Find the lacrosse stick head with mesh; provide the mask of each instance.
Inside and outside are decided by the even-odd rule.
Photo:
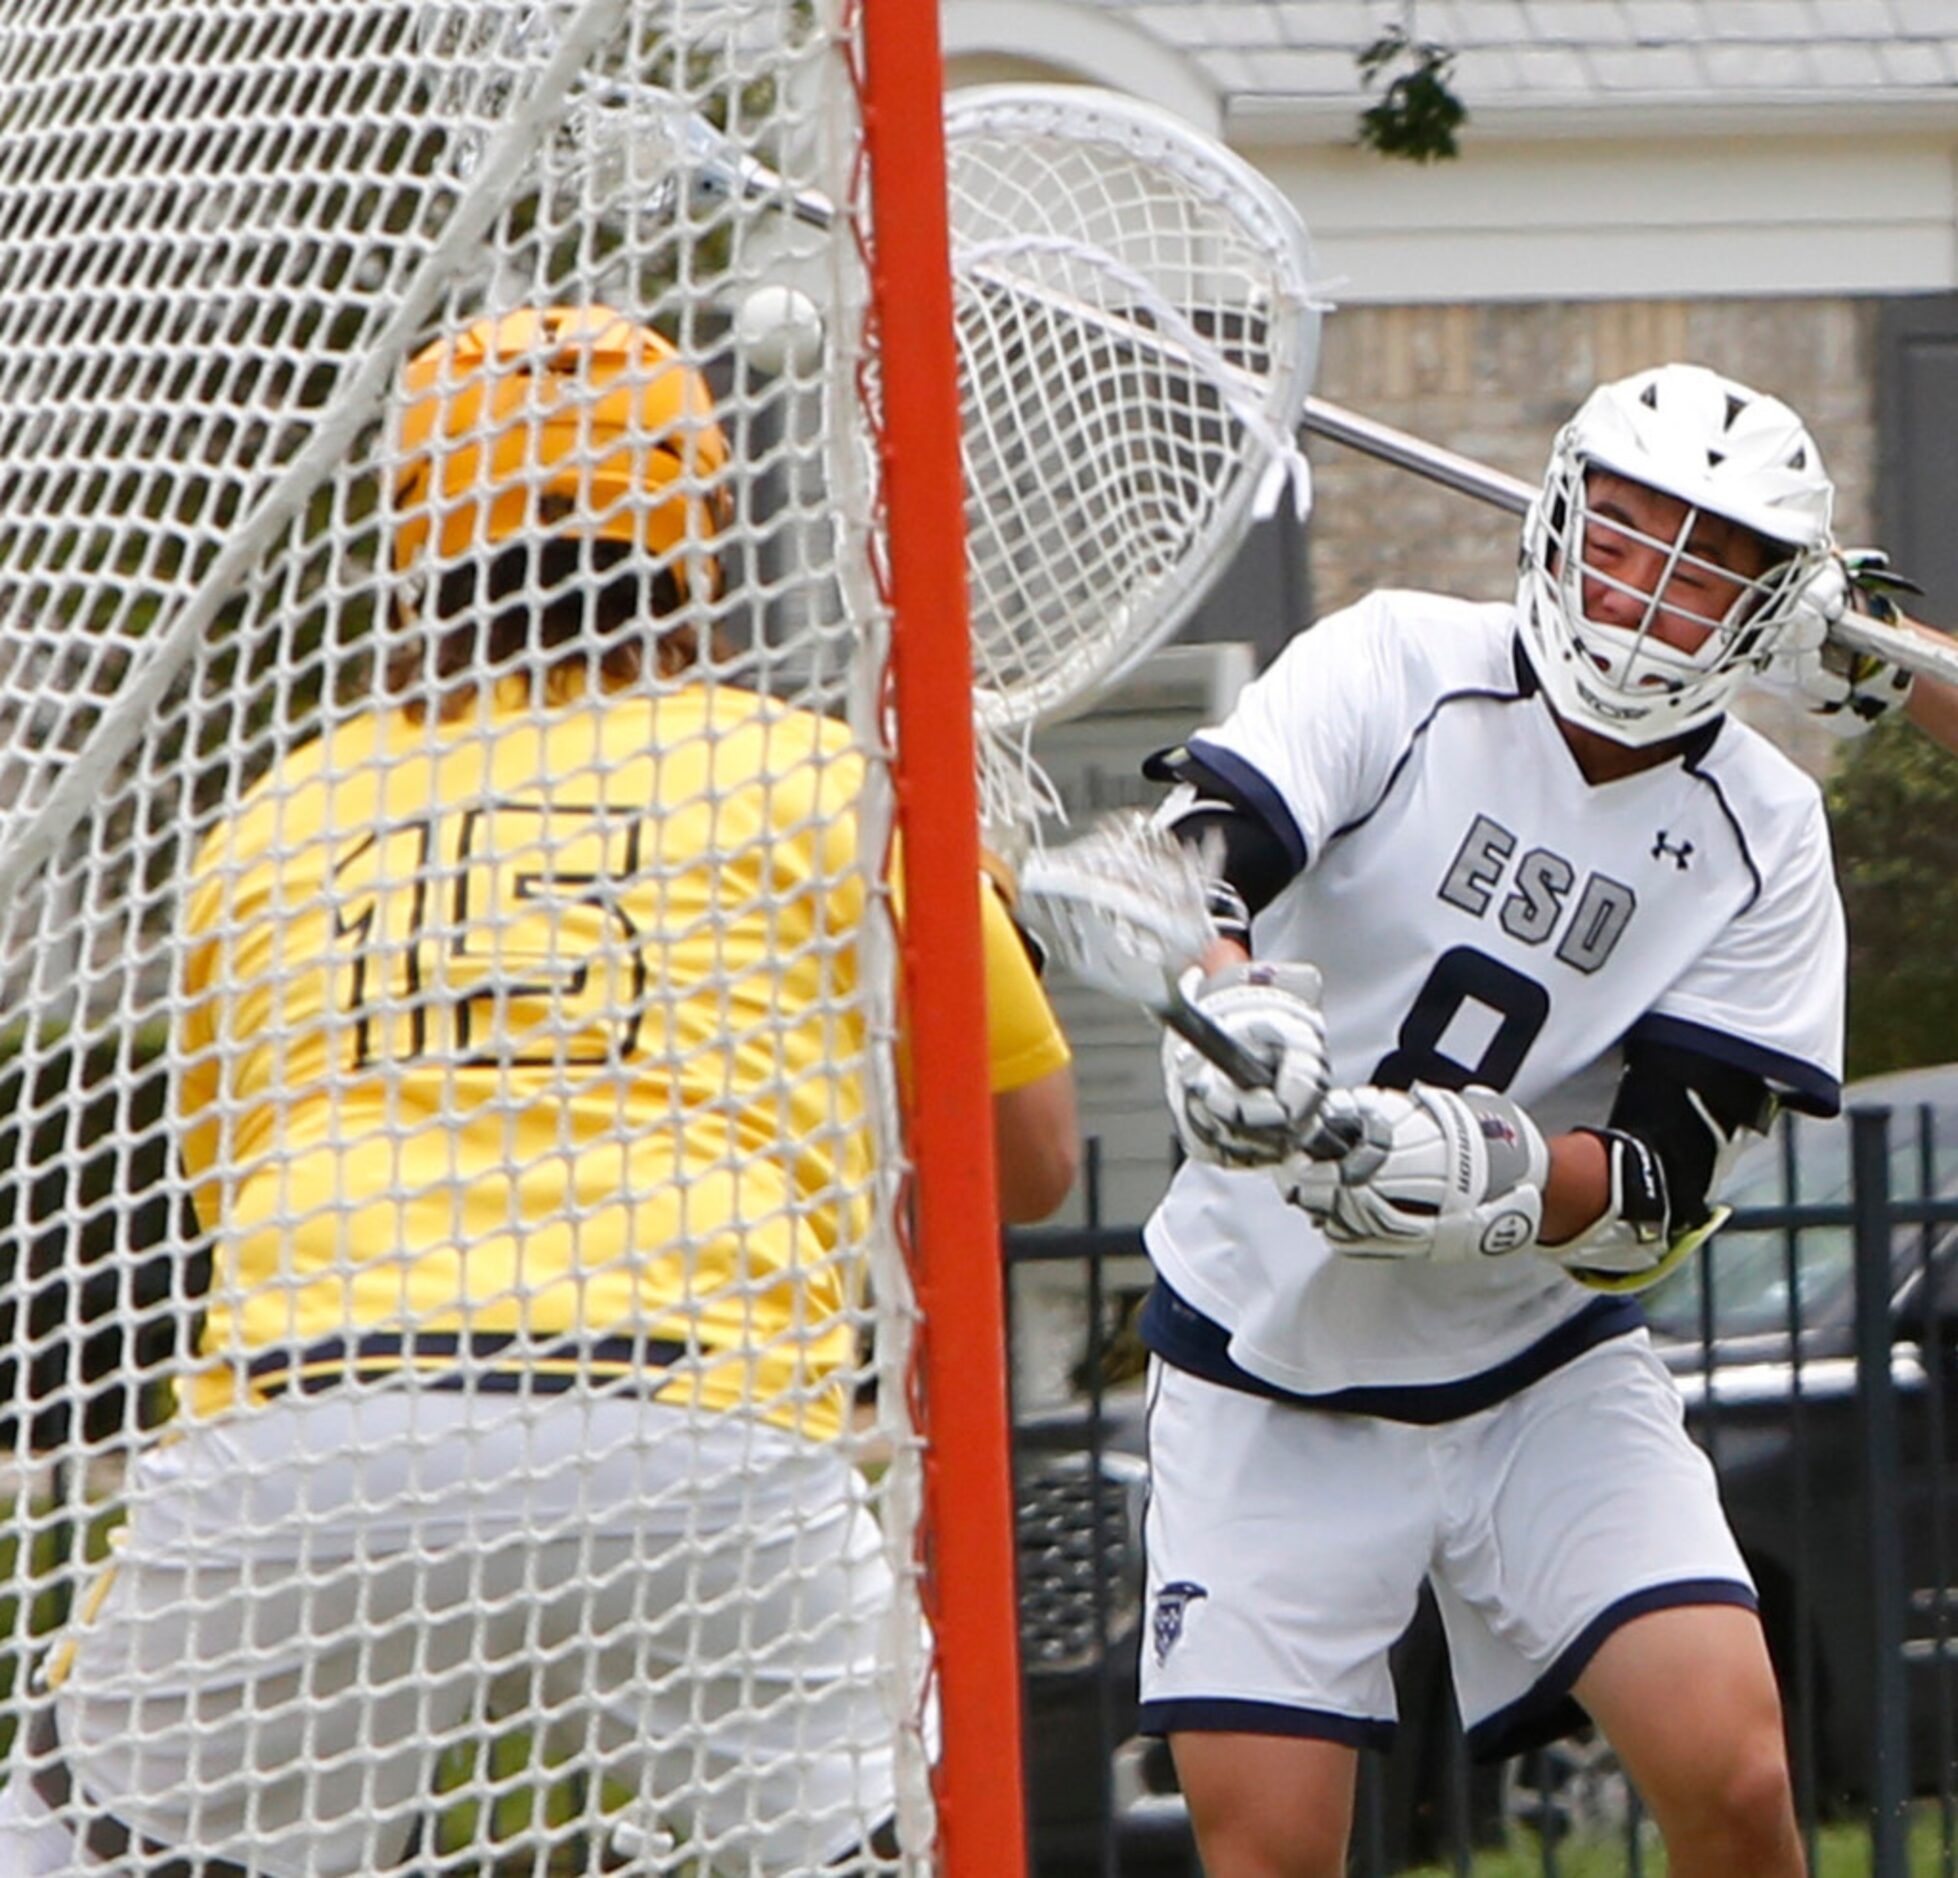
[[[1172,113],[1121,95],[1084,87],[1010,84],[955,92],[945,114],[976,725],[994,760],[984,785],[990,838],[1003,847],[1054,804],[1026,741],[1031,728],[1075,713],[1178,629],[1287,479],[1301,495],[1309,485],[1295,439],[1316,368],[1321,310],[1309,237],[1292,204],[1252,166]],[[775,172],[660,86],[588,80],[549,161],[618,216],[659,216],[706,198],[764,199],[792,219],[821,227],[834,213],[828,198]]]
[[[1286,480],[1302,496],[1309,483],[1295,440],[1317,364],[1321,306],[1309,236],[1291,203],[1251,165],[1171,112],[1096,88],[1012,84],[960,90],[947,102],[946,131],[975,721],[989,760],[982,782],[989,841],[1003,849],[1028,839],[1055,801],[1027,740],[1031,729],[1078,712],[1181,626]],[[555,183],[599,204],[604,218],[640,225],[716,198],[766,201],[787,218],[821,227],[835,212],[821,191],[787,179],[661,86],[598,76],[587,78],[544,164]]]
[[[1046,943],[1051,958],[1094,989],[1139,1005],[1175,1030],[1243,1088],[1271,1087],[1275,1070],[1194,1008],[1178,986],[1180,975],[1202,961],[1218,936],[1207,907],[1204,869],[1199,855],[1137,810],[1107,816],[1086,834],[1066,844],[1034,853],[1020,871],[1020,913]]]
[[[1120,95],[1074,86],[1003,85],[953,93],[946,114],[976,716],[983,732],[1004,733],[1074,713],[1181,626],[1272,497],[1274,469],[1304,476],[1294,439],[1317,364],[1320,312],[1310,240],[1292,205],[1252,166],[1170,113]]]

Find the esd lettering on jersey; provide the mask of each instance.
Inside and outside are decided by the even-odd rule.
[[[1554,957],[1586,975],[1601,969],[1617,946],[1637,909],[1634,889],[1593,870],[1578,884],[1578,871],[1568,859],[1545,847],[1532,847],[1517,855],[1518,838],[1490,816],[1476,814],[1439,888],[1442,900],[1478,918],[1494,917],[1506,935],[1523,945],[1543,946],[1555,939]]]

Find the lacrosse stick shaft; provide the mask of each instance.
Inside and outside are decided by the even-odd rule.
[[[1862,615],[1847,614],[1829,630],[1831,637],[1854,652],[1874,655],[1904,670],[1958,686],[1958,645],[1949,645],[1924,637],[1922,633],[1879,622]]]
[[[1927,638],[1936,629],[1881,622],[1862,614],[1848,613],[1830,628],[1830,637],[1853,652],[1878,657],[1900,669],[1958,686],[1958,643],[1948,642],[1942,634]]]
[[[1536,494],[1535,488],[1521,479],[1316,397],[1307,398],[1301,422],[1304,429],[1516,515],[1524,515]],[[1831,628],[1831,637],[1853,652],[1875,656],[1908,671],[1958,685],[1958,645],[1946,645],[1917,633],[1851,613]]]
[[[1161,1021],[1182,1037],[1242,1089],[1269,1088],[1276,1083],[1275,1067],[1250,1051],[1177,993],[1167,1003],[1155,1008]],[[1318,1160],[1340,1160],[1360,1142],[1359,1122],[1351,1116],[1321,1117],[1310,1133],[1299,1140],[1300,1150]]]
[[[1192,1005],[1177,991],[1155,1009],[1162,1022],[1187,1041],[1241,1089],[1269,1088],[1275,1083],[1275,1069]]]
[[[1518,478],[1317,397],[1307,397],[1301,422],[1303,429],[1519,516],[1525,514],[1537,490]]]
[[[795,220],[825,230],[835,222],[836,208],[828,196],[817,190],[793,187],[781,174],[755,158],[703,116],[691,110],[676,96],[672,96],[668,114],[678,130],[678,140],[694,180],[746,201],[772,199]],[[609,99],[631,105],[633,88],[614,84],[604,93]],[[640,87],[640,96],[661,96],[659,87]]]

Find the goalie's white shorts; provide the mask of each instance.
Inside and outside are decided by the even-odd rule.
[[[1423,1579],[1431,1579],[1445,1625],[1460,1708],[1478,1758],[1496,1758],[1558,1737],[1582,1719],[1568,1692],[1603,1640],[1632,1617],[1675,1605],[1755,1602],[1751,1580],[1723,1515],[1711,1466],[1684,1432],[1681,1397],[1641,1331],[1598,1346],[1497,1406],[1452,1422],[1424,1426],[1301,1408],[1221,1387],[1156,1361],[1150,1376],[1147,1628],[1142,1659],[1143,1728],[1150,1732],[1216,1731],[1311,1737],[1378,1749],[1391,1744],[1396,1709],[1387,1658],[1413,1616]]]
[[[138,1463],[128,1536],[53,1665],[56,1724],[70,1780],[132,1832],[164,1846],[218,1853],[279,1878],[392,1870],[438,1813],[438,1763],[521,1726],[611,1790],[724,1871],[818,1871],[891,1814],[894,1734],[884,1662],[892,1639],[893,1580],[857,1474],[838,1454],[752,1422],[630,1398],[340,1391],[282,1401],[164,1444]]]

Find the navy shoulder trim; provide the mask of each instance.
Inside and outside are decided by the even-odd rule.
[[[1638,1020],[1626,1034],[1628,1041],[1634,1039],[1678,1046],[1763,1077],[1782,1091],[1785,1105],[1826,1119],[1840,1113],[1842,1089],[1839,1080],[1812,1063],[1691,1020],[1651,1012]]]
[[[1190,754],[1227,783],[1281,842],[1293,875],[1303,870],[1308,858],[1305,839],[1280,791],[1263,773],[1241,755],[1200,738],[1192,738],[1186,746]]]
[[[1458,703],[1480,701],[1507,705],[1527,701],[1531,692],[1520,685],[1514,690],[1505,690],[1489,687],[1469,687],[1441,694],[1409,734],[1405,745],[1393,765],[1373,804],[1362,813],[1333,831],[1331,839],[1338,839],[1363,827],[1388,799],[1419,743],[1445,708]]]
[[[1285,846],[1294,874],[1304,870],[1309,858],[1306,841],[1288,805],[1270,780],[1244,757],[1198,736],[1181,746],[1230,785],[1269,826]],[[1468,686],[1441,694],[1410,733],[1374,803],[1360,815],[1333,831],[1333,840],[1363,826],[1387,799],[1423,735],[1448,704],[1479,700],[1507,704],[1528,700],[1537,690],[1537,680],[1525,657],[1519,633],[1512,641],[1512,687]],[[1158,752],[1143,763],[1143,773],[1153,780],[1172,780],[1175,774],[1168,752]]]
[[[1744,912],[1752,907],[1763,891],[1762,877],[1751,853],[1745,831],[1719,780],[1700,765],[1708,752],[1722,720],[1716,719],[1712,725],[1703,727],[1701,739],[1686,751],[1682,759],[1684,771],[1709,789],[1733,833],[1741,857],[1751,879],[1752,887]]]

